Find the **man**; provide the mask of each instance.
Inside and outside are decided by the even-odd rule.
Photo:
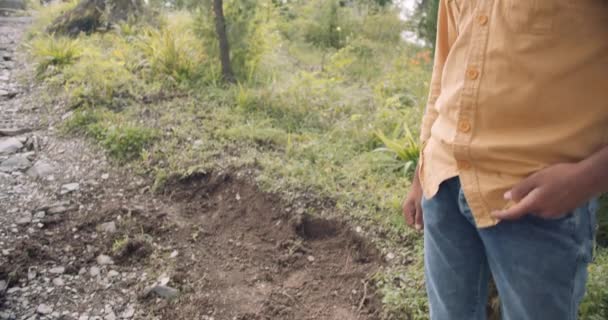
[[[608,0],[440,0],[435,61],[429,99],[421,130],[423,148],[419,169],[403,207],[407,222],[420,230],[424,226],[425,271],[431,318],[463,320],[484,319],[489,277],[493,276],[500,296],[503,320],[576,320],[578,306],[584,294],[588,264],[591,260],[595,226],[596,196],[608,190]]]

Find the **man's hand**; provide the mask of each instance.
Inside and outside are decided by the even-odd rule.
[[[505,199],[514,201],[516,204],[510,208],[505,210],[493,212],[493,216],[502,220],[513,220],[518,219],[527,214],[533,214],[546,219],[558,218],[572,211],[591,198],[596,194],[589,188],[588,177],[589,172],[585,172],[585,167],[579,163],[569,163],[567,164],[558,164],[547,168],[538,172],[523,180],[504,195]]]
[[[412,185],[408,194],[404,200],[402,205],[403,213],[406,223],[410,226],[415,228],[416,230],[421,231],[423,228],[423,215],[421,205],[422,193],[422,189],[421,184],[419,178],[419,171],[417,167],[413,181]]]

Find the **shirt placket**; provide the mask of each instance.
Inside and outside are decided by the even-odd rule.
[[[463,190],[478,225],[485,225],[492,224],[494,219],[489,214],[482,197],[474,161],[471,157],[470,150],[471,139],[476,127],[475,121],[478,110],[478,97],[485,59],[485,54],[489,33],[489,19],[493,1],[479,1],[472,22],[470,50],[466,67],[464,71],[464,81],[459,109],[453,148],[454,158],[456,159],[460,178]]]

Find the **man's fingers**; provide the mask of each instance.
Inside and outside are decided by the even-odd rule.
[[[422,230],[423,228],[423,214],[421,205],[420,201],[416,201],[415,204],[415,209],[416,207],[415,214],[415,226],[416,230]]]
[[[402,207],[404,218],[405,216],[406,223],[411,226],[414,226],[415,221],[416,209],[414,204],[410,201],[405,200]]]
[[[537,202],[537,194],[536,190],[539,189],[535,189],[530,192],[520,201],[513,206],[508,209],[494,212],[491,214],[496,218],[502,220],[515,220],[520,218],[527,214],[531,213],[535,210]]]
[[[538,175],[533,175],[521,181],[521,182],[516,185],[509,191],[504,196],[506,200],[511,200],[517,202],[519,202],[527,196],[532,190],[538,186]]]

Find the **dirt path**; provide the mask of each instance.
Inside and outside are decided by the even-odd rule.
[[[260,192],[253,184],[248,171],[193,176],[181,181],[170,182],[162,193],[150,193],[150,181],[109,163],[101,151],[79,139],[62,137],[55,128],[58,118],[69,116],[56,107],[43,105],[36,99],[38,87],[18,87],[14,78],[24,67],[14,53],[29,19],[0,18],[0,186],[0,319],[107,319],[325,319],[329,320],[378,319],[378,309],[368,277],[382,264],[377,254],[359,235],[343,223],[304,215],[301,209],[282,202],[278,197]]]

